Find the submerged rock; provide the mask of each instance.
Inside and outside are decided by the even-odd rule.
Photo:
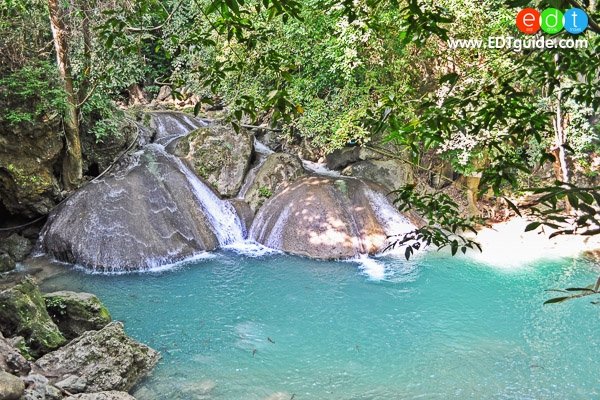
[[[23,381],[17,377],[8,373],[0,371],[0,400],[19,400],[24,393],[25,387]]]
[[[361,254],[374,254],[384,249],[388,244],[388,236],[411,232],[415,227],[392,206],[377,186],[357,179],[320,177],[311,176],[300,179],[281,191],[263,205],[256,217],[250,233],[251,238],[267,246],[294,254],[323,259],[338,259],[351,258]]]
[[[242,238],[241,224],[233,207],[219,198],[175,157],[165,152],[164,147],[157,145],[148,145],[145,150],[135,154],[127,167],[122,167],[103,179],[90,183],[78,191],[51,214],[40,236],[41,249],[59,260],[107,271],[142,269],[183,259],[199,252],[213,250],[218,246]]]
[[[85,384],[85,392],[99,392],[111,390],[128,391],[144,377],[156,364],[160,357],[159,353],[152,349],[131,339],[126,335],[120,322],[114,322],[99,331],[89,331],[60,349],[46,355],[36,361],[36,365],[44,371],[46,375],[56,376],[57,380],[61,381],[74,375],[80,378]]]
[[[253,136],[242,130],[237,134],[231,127],[220,125],[213,125],[206,127],[200,128],[179,140],[174,150],[174,154],[182,158],[199,177],[205,180],[224,197],[230,198],[236,196],[241,187],[246,173],[250,165],[253,151]]]
[[[280,189],[306,174],[301,161],[297,156],[284,153],[273,153],[268,156],[265,161],[259,169],[250,186],[245,194],[244,199],[250,206],[254,213],[261,207],[263,203]]]
[[[63,400],[135,400],[134,397],[125,392],[117,391],[103,391],[105,392],[91,393],[79,394],[67,397]]]
[[[44,300],[41,293],[32,278],[26,277],[15,286],[0,292],[0,331],[6,337],[23,336],[30,355],[36,357],[53,350],[64,344],[66,340],[48,314],[46,310]]]
[[[49,314],[67,339],[72,339],[82,334],[87,331],[101,329],[111,322],[111,317],[109,312],[95,295],[87,293],[82,293],[66,291],[60,291],[52,293],[45,294],[44,298],[47,310]]]

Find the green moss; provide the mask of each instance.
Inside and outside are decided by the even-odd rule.
[[[59,347],[67,341],[49,316],[42,295],[32,278],[27,277],[14,287],[0,293],[0,328],[4,334],[14,336],[24,336],[28,349],[27,353],[34,357],[36,357]]]

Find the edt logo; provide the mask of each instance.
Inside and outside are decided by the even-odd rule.
[[[556,34],[564,29],[571,34],[576,35],[584,32],[588,26],[588,17],[585,11],[576,7],[568,10],[563,14],[560,10],[553,8],[549,8],[545,10],[540,14],[537,10],[530,8],[526,8],[517,14],[516,23],[519,30],[526,34],[532,35],[537,33],[541,29],[548,34]]]

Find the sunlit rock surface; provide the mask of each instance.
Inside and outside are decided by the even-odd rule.
[[[351,258],[361,254],[374,254],[384,249],[388,244],[388,236],[412,231],[415,227],[391,205],[377,186],[357,179],[309,176],[298,180],[267,201],[257,214],[250,233],[251,238],[264,245],[294,254],[323,259],[338,259]]]
[[[144,269],[180,260],[202,251],[213,250],[219,246],[243,239],[242,227],[233,206],[223,201],[202,182],[177,158],[169,154],[159,145],[149,145],[126,162],[127,166],[96,182],[90,183],[77,192],[51,214],[42,232],[40,242],[42,250],[59,260],[105,271],[115,271]]]

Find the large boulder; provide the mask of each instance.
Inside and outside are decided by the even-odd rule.
[[[87,331],[101,329],[111,322],[111,317],[109,312],[99,299],[94,294],[66,291],[49,293],[44,295],[45,304],[48,312],[63,334],[68,339],[72,339],[82,334]]]
[[[179,140],[174,150],[174,154],[182,158],[197,175],[206,181],[223,196],[229,198],[235,197],[240,189],[251,162],[253,151],[253,136],[243,130],[238,133],[231,128],[221,125],[210,125],[210,126],[198,129]]]
[[[0,119],[0,201],[11,214],[32,217],[48,213],[56,203],[60,195],[59,184],[54,174],[54,169],[60,157],[63,147],[61,132],[60,118],[56,117],[41,121],[10,123]],[[14,105],[0,104],[0,108],[9,109]]]
[[[86,185],[52,212],[40,236],[41,249],[57,259],[99,270],[131,270],[147,268],[161,264],[177,261],[202,251],[214,250],[220,243],[242,235],[239,220],[232,206],[222,201],[175,157],[165,152],[163,147],[156,145],[147,145],[145,150],[134,154],[127,164],[99,180]]]
[[[301,161],[298,157],[290,154],[282,153],[274,153],[269,155],[259,169],[245,195],[244,200],[250,205],[251,209],[255,212],[261,207],[264,202],[279,190],[292,182],[305,175],[305,171]]]
[[[387,160],[367,160],[357,162],[346,167],[342,172],[343,175],[350,176],[362,179],[366,179],[377,183],[383,186],[390,192],[398,189],[406,185],[414,182],[414,177],[411,165],[400,160],[392,159]]]
[[[24,393],[25,387],[23,381],[17,377],[8,373],[0,371],[0,400],[19,400]]]
[[[267,246],[294,254],[322,259],[345,259],[354,257],[360,254],[374,254],[384,249],[388,244],[388,236],[398,235],[412,231],[415,227],[391,205],[378,186],[356,179],[309,176],[302,178],[285,188],[266,202],[256,216],[250,234],[251,238]]]
[[[30,355],[36,357],[53,350],[64,344],[66,340],[48,314],[45,305],[42,295],[33,279],[25,276],[21,281],[13,287],[3,290],[0,294],[0,331],[5,337],[23,336]]]
[[[114,390],[121,391],[128,391],[140,381],[156,364],[160,358],[160,354],[154,350],[129,338],[124,332],[122,322],[112,322],[100,331],[89,331],[56,351],[47,354],[36,361],[36,365],[42,369],[47,376],[56,376],[57,381],[62,381],[73,376],[80,377],[85,384],[85,391],[90,393]]]

